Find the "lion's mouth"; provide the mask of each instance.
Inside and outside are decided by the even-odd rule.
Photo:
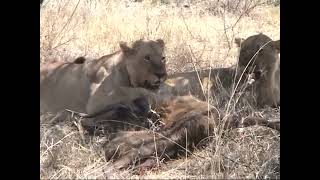
[[[144,88],[152,90],[156,90],[159,89],[161,83],[159,82],[161,81],[154,83],[151,84],[149,81],[145,81],[144,84]]]
[[[260,70],[258,70],[254,72],[253,71],[254,77],[255,80],[259,80],[260,79],[262,75],[262,71]]]
[[[248,76],[254,79],[255,80],[259,80],[262,76],[262,70],[257,70],[251,71],[253,70],[250,71],[246,70],[248,71],[244,71],[246,72],[244,73],[247,78]]]

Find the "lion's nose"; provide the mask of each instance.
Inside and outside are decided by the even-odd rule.
[[[165,72],[161,72],[159,73],[155,73],[156,76],[160,79],[166,76],[166,73]]]
[[[161,81],[160,80],[156,80],[158,81],[154,82],[155,85],[160,85]]]
[[[255,80],[256,78],[257,80],[261,78],[262,74],[262,70],[258,70],[254,72],[255,76]]]

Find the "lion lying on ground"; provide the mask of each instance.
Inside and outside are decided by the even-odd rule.
[[[94,118],[96,123],[100,121],[105,127],[108,132],[114,133],[111,137],[111,141],[104,145],[106,159],[115,161],[115,168],[125,168],[131,165],[141,167],[148,167],[156,165],[157,159],[167,159],[174,158],[181,153],[191,152],[198,144],[206,138],[213,135],[214,130],[224,130],[257,125],[266,126],[280,131],[280,122],[270,122],[263,118],[249,117],[241,119],[235,115],[226,116],[225,114],[207,103],[199,100],[191,96],[172,96],[166,99],[157,105],[155,110],[160,116],[151,116],[147,113],[139,113],[150,111],[150,105],[147,104],[148,100],[143,100],[143,97],[128,105],[121,104],[122,110],[119,109],[119,105],[113,105],[104,111],[95,115],[85,116],[88,118]],[[133,114],[141,119],[140,121],[127,121],[133,116],[128,114]],[[120,115],[117,111],[125,112]],[[145,123],[150,121],[154,122],[149,124]],[[87,129],[91,126],[83,126]],[[131,127],[127,129],[126,125]],[[123,117],[128,115],[129,118]],[[100,114],[104,114],[103,118]],[[156,126],[159,128],[152,128]],[[113,115],[118,114],[118,116]]]
[[[163,54],[165,45],[163,40],[159,39],[155,41],[151,40],[136,40],[130,48],[125,42],[120,43],[121,50],[112,54],[107,55],[95,60],[87,61],[82,57],[78,58],[73,62],[61,62],[49,63],[40,67],[40,112],[51,112],[56,113],[62,110],[67,109],[92,114],[105,108],[105,106],[127,100],[130,101],[138,97],[145,96],[149,96],[166,78],[167,74],[165,64],[165,58]]]
[[[238,71],[236,67],[208,69],[197,72],[196,71],[179,73],[169,75],[164,85],[159,88],[164,93],[170,93],[176,95],[186,95],[190,94],[199,98],[205,101],[209,96],[214,98],[218,96],[225,95],[230,98],[232,94],[231,93],[247,89],[252,89],[252,96],[260,107],[265,105],[272,106],[280,105],[280,61],[278,57],[280,50],[280,40],[276,41],[273,41],[261,32],[260,34],[251,36],[245,40],[238,38],[235,39],[235,43],[240,47],[240,54],[238,62]],[[255,80],[251,85],[250,80],[251,80]],[[243,75],[242,72],[246,72]]]
[[[271,106],[276,106],[280,105],[280,46],[280,40],[274,41],[271,38],[261,33],[250,37],[244,40],[238,37],[236,40],[237,45],[242,48],[240,50],[239,63],[238,61],[240,72],[245,72],[246,75],[250,74],[254,74],[255,81],[252,87],[253,91],[253,95],[256,99],[258,105],[262,106],[266,105]]]

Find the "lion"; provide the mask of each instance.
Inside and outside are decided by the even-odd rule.
[[[240,52],[239,59],[238,63],[240,71],[247,75],[252,73],[255,80],[252,86],[253,91],[253,95],[256,99],[259,106],[270,106],[275,107],[280,105],[280,40],[273,41],[271,38],[261,33],[251,36],[246,39],[238,38],[235,39],[235,43],[240,47]]]
[[[120,50],[111,54],[103,56],[101,58],[88,61],[83,57],[78,58],[72,62],[56,62],[46,64],[40,67],[40,111],[56,113],[66,109],[92,114],[103,109],[108,105],[124,101],[129,101],[141,96],[151,97],[154,92],[167,77],[166,66],[164,51],[165,44],[162,39],[152,40],[145,40],[141,39],[133,42],[132,46],[128,46],[126,42],[119,42]]]
[[[231,97],[235,92],[244,91],[252,90],[252,98],[256,99],[258,106],[273,106],[280,105],[280,61],[277,59],[280,52],[280,40],[276,41],[272,41],[270,38],[263,34],[259,34],[251,36],[246,39],[238,38],[235,39],[235,43],[240,47],[240,53],[237,65],[224,68],[215,68],[198,71],[185,72],[168,75],[167,79],[164,84],[160,87],[160,91],[164,94],[169,93],[176,95],[193,95],[202,100],[206,100],[211,97],[215,100],[218,96]],[[254,63],[250,64],[246,67],[250,60],[254,55]],[[260,47],[270,41],[271,42],[259,50]],[[255,70],[250,67],[256,67]]]
[[[145,121],[133,121],[129,120],[131,116],[127,118],[123,117],[129,115],[130,113],[123,114],[121,119],[108,121],[108,119],[113,119],[110,114],[117,114],[118,109],[116,104],[112,104],[115,108],[109,108],[96,116],[92,115],[86,116],[92,118],[97,118],[94,122],[101,122],[106,121],[110,123],[120,124],[115,126],[105,125],[106,129],[110,129],[114,134],[111,135],[111,140],[104,145],[106,159],[115,161],[114,166],[119,169],[133,165],[137,167],[149,167],[156,164],[155,158],[166,159],[175,158],[181,152],[190,152],[201,142],[206,138],[213,135],[214,129],[225,130],[256,125],[269,127],[280,131],[280,125],[279,121],[270,122],[264,118],[250,117],[241,119],[235,115],[226,116],[225,114],[213,106],[190,95],[186,96],[173,96],[158,103],[154,110],[160,115],[153,118],[146,113],[138,115]],[[142,100],[146,97],[142,97],[129,104],[121,104],[123,107],[127,106],[131,113],[140,112],[138,109],[144,112],[150,105],[147,100]],[[152,126],[144,123],[151,119],[152,122],[156,123],[160,120],[162,122],[157,124],[158,128],[150,129]],[[124,128],[123,124],[131,124],[131,129]],[[139,105],[132,109],[132,105],[137,104],[137,100]],[[104,112],[104,118],[100,117]],[[186,136],[188,140],[186,141]]]

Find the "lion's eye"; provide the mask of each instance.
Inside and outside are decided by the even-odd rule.
[[[261,48],[263,49],[260,49],[258,53],[259,53],[259,55],[263,54],[265,51],[265,49]]]
[[[162,57],[161,61],[165,63],[166,63],[166,58],[164,57]]]
[[[146,56],[143,58],[147,61],[150,61],[151,60],[150,56],[146,55],[148,56]]]

